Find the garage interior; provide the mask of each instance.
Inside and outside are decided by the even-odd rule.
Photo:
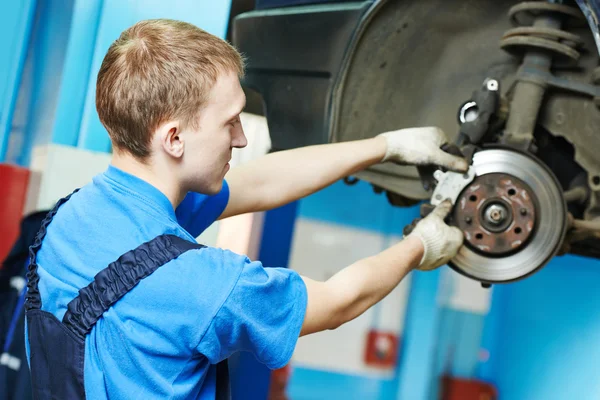
[[[300,338],[289,366],[271,371],[244,352],[229,359],[233,399],[518,400],[600,399],[600,298],[593,289],[600,280],[600,76],[600,1],[424,0],[220,0],[208,1],[24,0],[0,4],[0,222],[0,301],[4,350],[1,359],[0,399],[24,399],[27,362],[17,354],[23,333],[10,328],[23,315],[14,293],[23,291],[25,268],[8,267],[27,255],[32,226],[60,199],[106,169],[111,159],[111,142],[95,111],[95,79],[106,51],[122,30],[142,19],[165,18],[184,20],[231,42],[247,59],[247,71],[242,83],[248,101],[241,119],[250,145],[233,153],[232,167],[272,152],[312,145],[369,138],[382,131],[414,126],[439,126],[450,136],[452,148],[472,161],[471,175],[387,163],[350,176],[306,198],[271,211],[237,216],[213,224],[197,240],[201,243],[245,254],[269,267],[285,267],[324,281],[353,261],[379,252],[401,239],[414,222],[426,216],[438,195],[455,197],[451,222],[467,234],[465,249],[445,267],[427,273],[414,271],[380,303],[341,328]]]

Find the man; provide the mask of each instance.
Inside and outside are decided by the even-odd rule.
[[[232,149],[247,146],[239,116],[246,102],[239,80],[243,73],[242,58],[231,45],[187,23],[167,20],[142,21],[124,32],[108,50],[97,79],[97,111],[112,140],[114,152],[110,168],[52,210],[31,250],[27,307],[27,340],[34,391],[41,398],[190,398],[212,399],[228,391],[222,361],[237,351],[248,351],[271,369],[282,367],[289,361],[299,336],[334,328],[356,317],[387,295],[412,268],[426,270],[438,267],[455,255],[463,241],[462,233],[442,222],[451,206],[446,202],[418,224],[409,237],[379,254],[356,262],[323,283],[282,268],[263,268],[260,263],[225,250],[198,246],[194,239],[215,220],[249,212],[272,209],[305,196],[370,165],[386,161],[410,164],[436,164],[464,172],[467,162],[439,150],[445,139],[438,128],[417,128],[388,132],[367,140],[316,146],[271,154],[228,172]]]

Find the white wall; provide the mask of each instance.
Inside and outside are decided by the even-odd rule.
[[[394,368],[371,368],[363,361],[368,331],[373,329],[401,336],[402,334],[410,284],[410,278],[408,277],[381,302],[354,320],[335,330],[317,333],[300,338],[293,357],[293,365],[301,367],[351,374],[367,375],[384,378],[392,378]],[[289,267],[310,278],[322,281],[326,280],[345,267],[362,258],[373,255],[389,247],[390,243],[398,241],[397,237],[386,238],[383,234],[322,221],[299,218],[296,222]]]
[[[25,213],[52,208],[56,202],[76,189],[88,184],[96,174],[103,172],[109,166],[111,155],[106,153],[88,151],[68,146],[51,144],[35,147],[32,152],[30,168],[32,175],[29,187]]]

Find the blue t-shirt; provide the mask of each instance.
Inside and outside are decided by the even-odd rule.
[[[238,350],[251,352],[259,361],[274,369],[284,366],[292,355],[304,318],[307,300],[306,287],[296,272],[282,268],[266,268],[242,255],[216,248],[208,247],[189,251],[163,266],[143,280],[105,313],[86,338],[84,373],[86,396],[95,399],[142,399],[161,398],[184,399],[213,399],[215,395],[216,364]],[[97,176],[60,208],[50,225],[37,258],[42,308],[62,320],[68,304],[99,272],[124,253],[161,234],[172,234],[192,240],[217,219],[226,207],[230,192],[225,181],[220,194],[212,196],[190,193],[175,211],[166,196],[153,186],[110,165],[105,173]]]

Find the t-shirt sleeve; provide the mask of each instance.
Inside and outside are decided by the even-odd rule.
[[[228,357],[236,351],[247,351],[253,354],[257,360],[272,369],[281,368],[289,362],[296,345],[304,319],[307,302],[307,292],[304,282],[295,271],[282,268],[264,268],[261,263],[247,261],[236,284],[212,321],[198,346],[199,352],[206,356],[211,363],[216,363]]]
[[[229,196],[229,186],[224,179],[222,188],[220,192],[214,195],[206,195],[193,192],[189,192],[184,199],[176,209],[176,216],[180,225],[193,236],[197,237],[217,219],[223,212],[228,204]]]

